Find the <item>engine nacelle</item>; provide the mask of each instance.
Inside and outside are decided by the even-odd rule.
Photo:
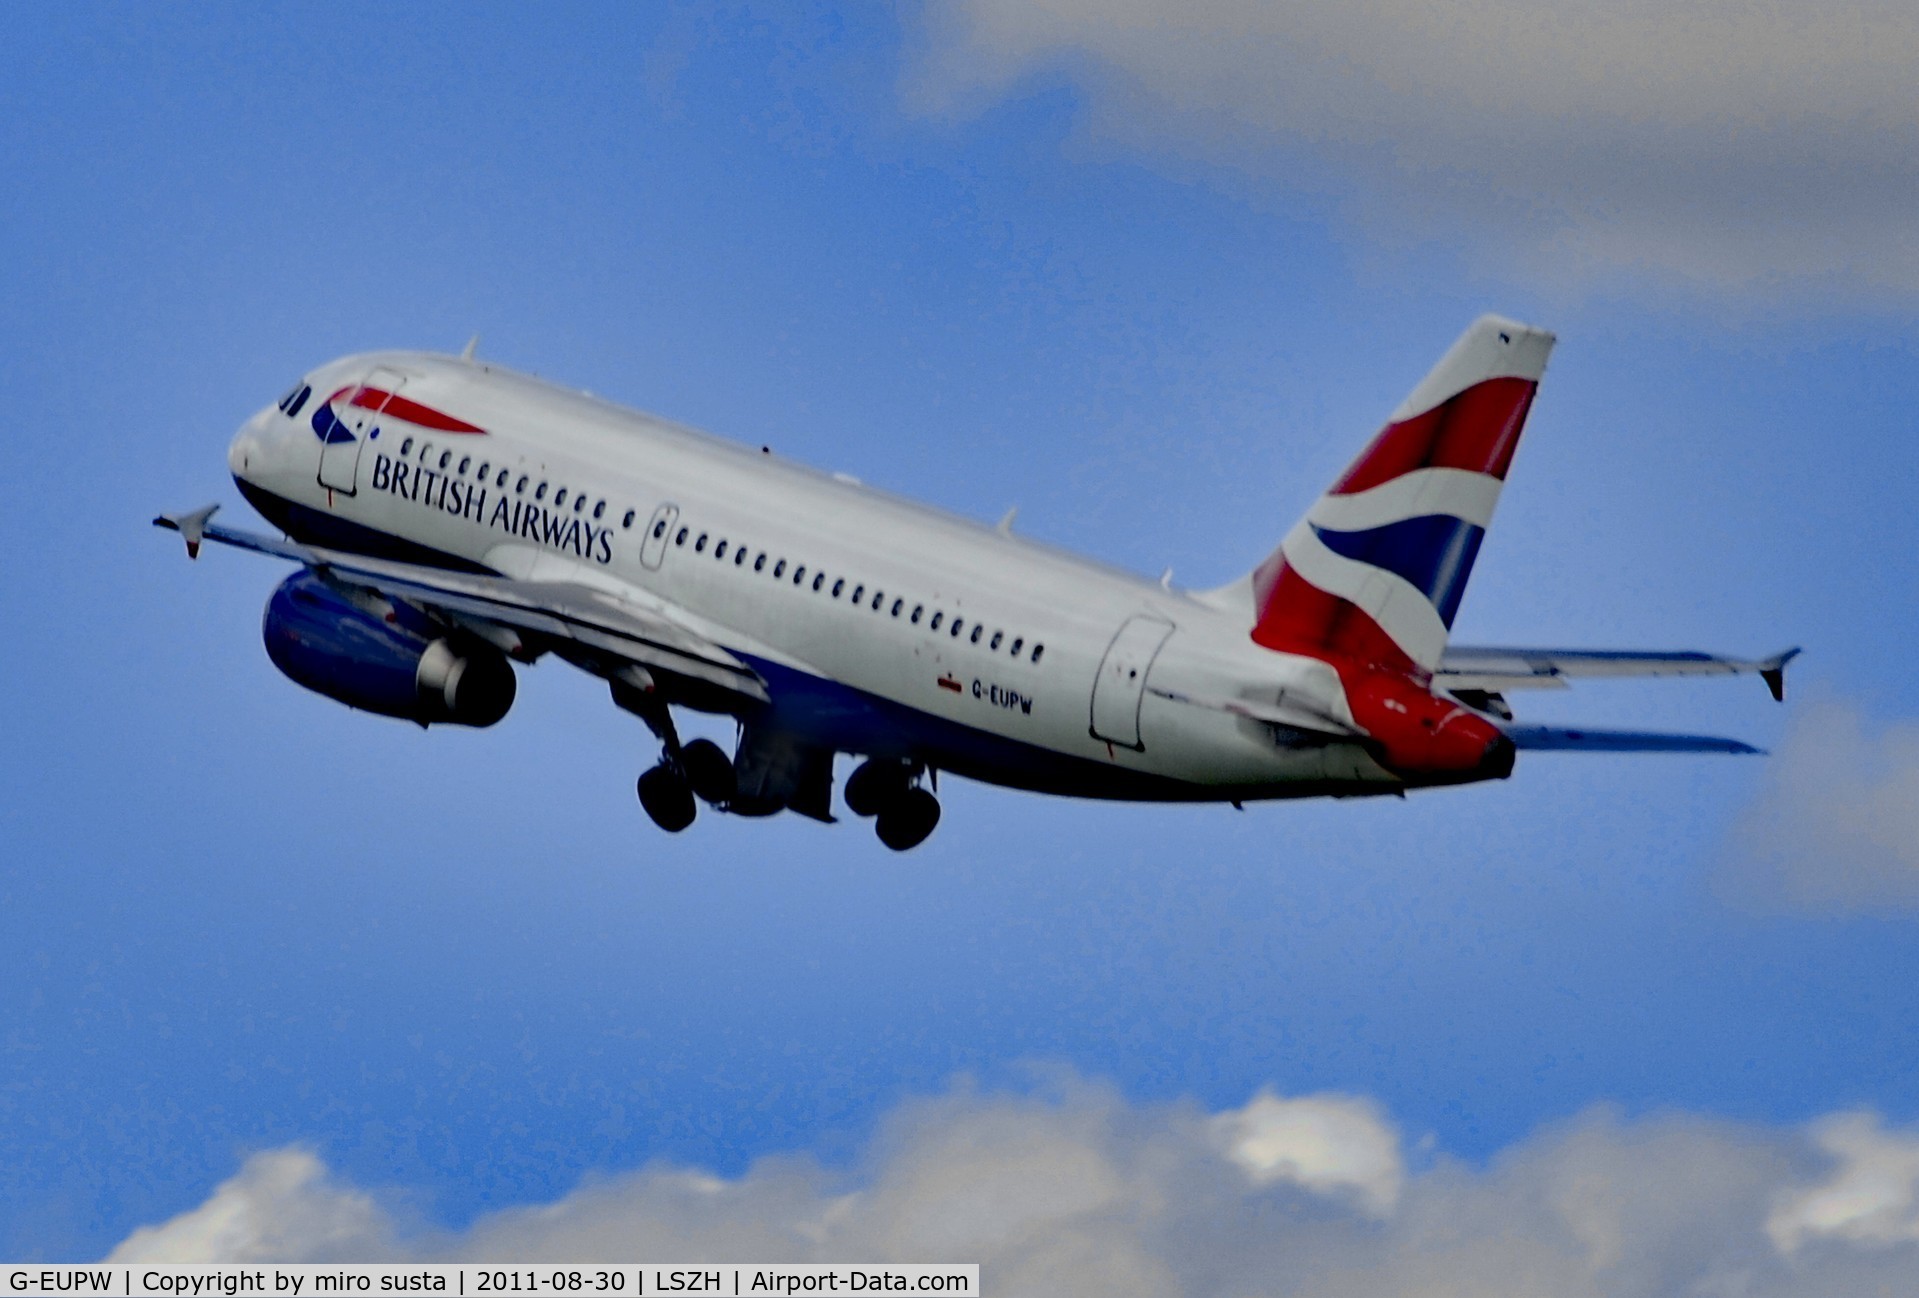
[[[1417,682],[1396,673],[1371,670],[1343,675],[1352,715],[1371,736],[1379,759],[1390,770],[1416,784],[1455,783],[1507,778],[1514,766],[1514,744],[1495,725],[1448,698],[1438,696]]]
[[[448,723],[480,727],[493,725],[508,713],[516,695],[516,677],[504,654],[483,643],[454,644],[429,628],[374,615],[309,572],[299,572],[281,584],[268,602],[263,622],[263,636],[268,655],[281,672],[302,686],[355,708],[425,724]]]

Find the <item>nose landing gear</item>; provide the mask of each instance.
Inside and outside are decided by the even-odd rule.
[[[935,830],[942,810],[934,794],[917,784],[921,769],[918,764],[877,758],[864,762],[848,780],[843,794],[848,809],[858,816],[875,817],[875,830],[881,842],[894,851],[906,851],[920,844]]]

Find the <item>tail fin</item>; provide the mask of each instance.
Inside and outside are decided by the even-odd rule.
[[[1427,674],[1436,668],[1554,340],[1552,334],[1488,314],[1473,323],[1394,413],[1382,431],[1250,578],[1255,642],[1276,650],[1347,659]]]

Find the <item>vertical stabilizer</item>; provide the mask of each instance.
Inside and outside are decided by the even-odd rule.
[[[1269,648],[1428,674],[1437,666],[1554,340],[1552,334],[1489,314],[1474,322],[1392,415],[1384,428],[1250,579],[1256,642]]]

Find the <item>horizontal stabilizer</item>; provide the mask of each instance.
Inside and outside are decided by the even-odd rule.
[[[1735,754],[1761,754],[1765,751],[1738,740],[1712,736],[1527,725],[1505,726],[1504,733],[1520,750],[1618,752],[1623,753],[1670,752],[1713,752]]]
[[[1640,651],[1448,646],[1433,677],[1435,685],[1454,691],[1465,689],[1492,691],[1533,688],[1564,688],[1568,679],[1758,674],[1776,700],[1783,700],[1785,666],[1801,652],[1797,647],[1758,661],[1694,651]]]

